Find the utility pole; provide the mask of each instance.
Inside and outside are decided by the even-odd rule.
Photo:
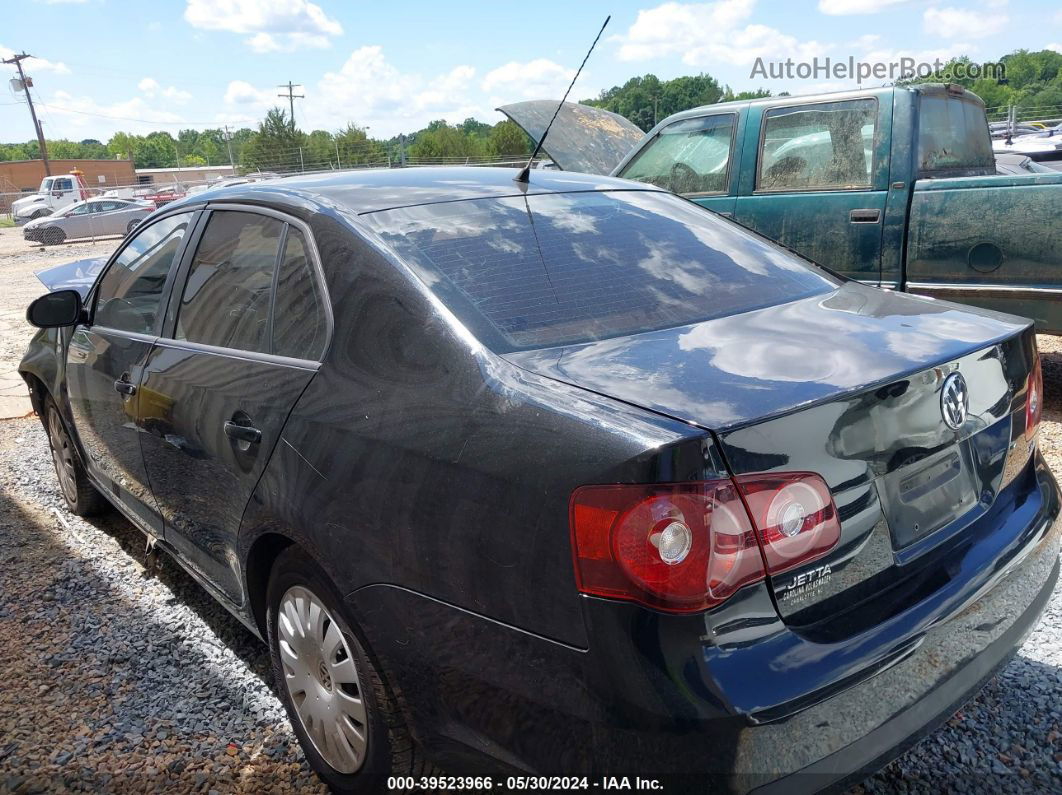
[[[230,165],[233,171],[233,174],[235,174],[235,166],[232,151],[231,143],[231,139],[229,133],[228,127],[226,124],[224,127],[227,147],[230,163]]]
[[[281,98],[286,96],[289,100],[290,116],[289,116],[291,128],[294,132],[295,127],[294,116],[294,98],[305,98],[305,95],[296,95],[293,92],[296,87],[301,88],[301,84],[293,84],[289,79],[289,83],[280,85],[278,87],[287,89],[286,94],[278,94],[277,96]]]
[[[36,115],[29,89],[33,82],[27,79],[22,69],[21,60],[32,57],[24,51],[8,59],[3,60],[3,64],[14,64],[17,68],[22,86],[25,93],[40,148],[45,175],[50,177],[51,173],[43,131]]]

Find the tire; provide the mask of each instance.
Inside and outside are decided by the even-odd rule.
[[[46,216],[51,213],[47,210],[43,209],[35,212],[30,218],[30,220],[35,220]]]
[[[62,230],[55,227],[50,227],[44,230],[43,230],[41,238],[43,245],[58,245],[64,242],[66,238],[65,234]]]
[[[78,456],[62,418],[53,399],[48,397],[45,404],[45,416],[44,421],[61,494],[69,510],[77,516],[90,516],[103,512],[108,506],[107,501],[91,483]]]
[[[140,224],[140,220],[133,219],[127,226],[126,235],[130,235]]]
[[[279,555],[273,567],[267,591],[267,637],[277,690],[309,763],[334,793],[375,793],[387,791],[387,777],[397,775],[416,776],[433,774],[434,769],[421,755],[410,737],[397,702],[383,681],[343,612],[337,591],[321,568],[298,547],[290,546]],[[341,699],[356,692],[364,706],[365,745],[360,754],[344,756],[334,747],[324,749],[334,760],[338,754],[341,761],[355,757],[353,769],[336,767],[318,748],[323,735],[314,729],[314,740],[296,706],[296,698],[310,713],[322,711],[321,699]],[[306,618],[290,608],[301,597],[305,605],[314,600],[325,610],[319,631],[307,633],[308,638],[329,637],[331,621],[341,634],[342,641],[331,655],[315,656],[318,641],[303,640],[280,624],[281,619],[291,628],[293,617],[305,627],[312,626],[311,611],[305,611]],[[348,660],[352,661],[356,684],[352,686],[349,666],[345,667],[344,684],[327,676],[328,671],[338,671]],[[330,726],[331,716],[344,711],[342,705],[325,715],[324,727]],[[334,666],[325,665],[332,659],[340,660]],[[306,667],[301,670],[295,668],[301,661]],[[282,657],[281,642],[285,643],[286,651]],[[307,675],[306,670],[322,672]]]

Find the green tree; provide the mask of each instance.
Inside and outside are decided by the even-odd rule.
[[[487,141],[487,152],[493,156],[523,156],[530,155],[533,145],[530,139],[519,126],[510,120],[506,120],[496,124],[491,128]]]
[[[258,129],[241,148],[240,157],[241,165],[251,171],[299,171],[305,167],[305,152],[299,153],[305,142],[306,136],[300,131],[291,127],[287,120],[286,112],[279,108],[273,108],[259,125]]]

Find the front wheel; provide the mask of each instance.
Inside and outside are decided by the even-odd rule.
[[[267,595],[267,631],[274,677],[293,728],[312,767],[335,793],[373,793],[385,791],[389,775],[423,775],[430,770],[414,747],[397,704],[343,614],[337,592],[322,569],[296,546],[285,549],[274,564]]]
[[[139,220],[133,220],[128,223],[127,228],[126,235],[130,235],[136,229],[140,222]]]
[[[42,243],[45,245],[58,245],[64,242],[66,236],[62,230],[55,227],[50,227],[45,229],[42,235]]]

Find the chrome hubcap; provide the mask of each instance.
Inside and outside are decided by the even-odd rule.
[[[71,503],[76,503],[77,493],[75,474],[75,465],[71,444],[59,417],[57,412],[53,410],[49,412],[49,438],[53,461],[62,492]]]
[[[352,654],[338,626],[320,600],[305,587],[296,586],[289,589],[281,599],[278,617],[278,638],[285,685],[304,729],[317,751],[329,765],[341,773],[353,773],[363,765],[368,741],[367,716],[357,671]]]

